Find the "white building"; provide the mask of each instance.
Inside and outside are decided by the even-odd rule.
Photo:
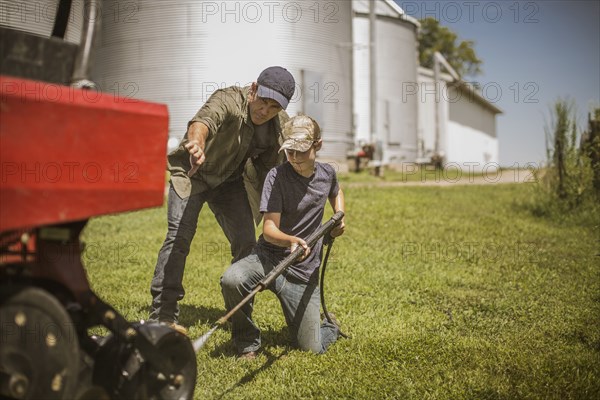
[[[498,140],[496,130],[496,115],[502,111],[489,102],[470,86],[446,73],[440,73],[437,86],[435,82],[433,71],[419,66],[418,87],[409,95],[419,97],[419,127],[418,131],[419,153],[419,162],[429,162],[437,153],[446,165],[456,168],[478,170],[495,163],[498,164]]]
[[[480,169],[485,164],[498,163],[498,142],[496,132],[495,115],[502,112],[466,84],[452,71],[453,75],[440,73],[437,86],[433,71],[418,66],[418,21],[408,15],[392,0],[376,1],[374,11],[375,28],[370,30],[370,2],[366,0],[353,0],[353,103],[356,141],[375,143],[381,151],[381,158],[384,163],[392,166],[408,162],[428,163],[435,159],[439,159],[455,168]],[[372,96],[375,97],[375,123],[372,125]],[[375,70],[371,71],[371,51],[374,55]],[[375,33],[375,41],[370,40],[371,32]]]

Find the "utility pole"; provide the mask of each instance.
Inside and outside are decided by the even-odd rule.
[[[370,78],[369,82],[370,92],[370,141],[373,145],[377,139],[377,91],[376,68],[376,10],[375,12],[376,4],[376,0],[369,0],[369,59],[369,64]]]
[[[370,143],[374,150],[374,155],[373,159],[376,163],[374,172],[376,176],[382,176],[382,172],[381,163],[383,159],[383,151],[381,139],[378,132],[377,107],[377,65],[376,58],[377,54],[376,41],[376,0],[369,0],[369,33],[370,49],[369,53],[370,77]]]
[[[435,127],[434,162],[435,165],[441,168],[443,162],[441,138],[442,134],[442,119],[443,115],[441,98],[442,86],[441,67],[443,66],[447,73],[449,73],[456,82],[462,81],[459,75],[443,56],[442,54],[436,51],[433,56],[434,60],[434,69],[433,67],[434,75],[435,97]]]

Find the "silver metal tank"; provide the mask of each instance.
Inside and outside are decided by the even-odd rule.
[[[24,1],[22,0],[0,0],[0,26],[6,27],[39,35],[45,37],[50,37],[54,24],[59,0]],[[65,35],[65,40],[69,42],[79,44],[81,38],[81,34],[83,19],[90,14],[90,10],[86,10],[84,6],[84,0],[73,0],[70,14],[69,21]]]
[[[369,54],[372,48],[369,35],[369,2],[365,0],[353,0],[354,82],[354,112],[357,142],[381,143],[383,152],[383,161],[393,164],[415,161],[417,156],[418,96],[412,92],[418,91],[417,69],[418,65],[418,45],[417,38],[418,22],[405,14],[403,10],[391,0],[377,0],[375,7],[376,22],[375,27],[376,36],[375,45],[376,119],[376,129],[372,133],[370,104],[371,100],[370,83],[371,76]]]
[[[111,91],[122,96],[168,103],[170,114],[170,147],[174,146],[185,133],[187,123],[215,89],[234,85],[246,85],[254,81],[263,69],[272,65],[284,66],[293,74],[297,83],[296,93],[287,110],[290,116],[303,112],[314,117],[321,125],[325,144],[319,155],[321,159],[344,160],[353,141],[352,122],[352,47],[351,2],[343,0],[322,2],[308,1],[163,1],[140,0],[123,2],[106,1],[105,6],[113,12],[103,15],[102,43],[97,53],[97,68],[94,74],[104,91]]]

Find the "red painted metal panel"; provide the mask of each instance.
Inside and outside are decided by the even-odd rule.
[[[0,231],[4,231],[86,219],[93,216],[158,206],[163,203],[168,132],[168,111],[165,105],[91,91],[81,90],[59,85],[0,76]]]

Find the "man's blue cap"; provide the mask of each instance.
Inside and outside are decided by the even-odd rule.
[[[295,80],[289,71],[282,67],[277,66],[273,66],[262,71],[257,80],[258,88],[257,96],[273,99],[278,102],[284,110],[286,109],[295,91]]]

